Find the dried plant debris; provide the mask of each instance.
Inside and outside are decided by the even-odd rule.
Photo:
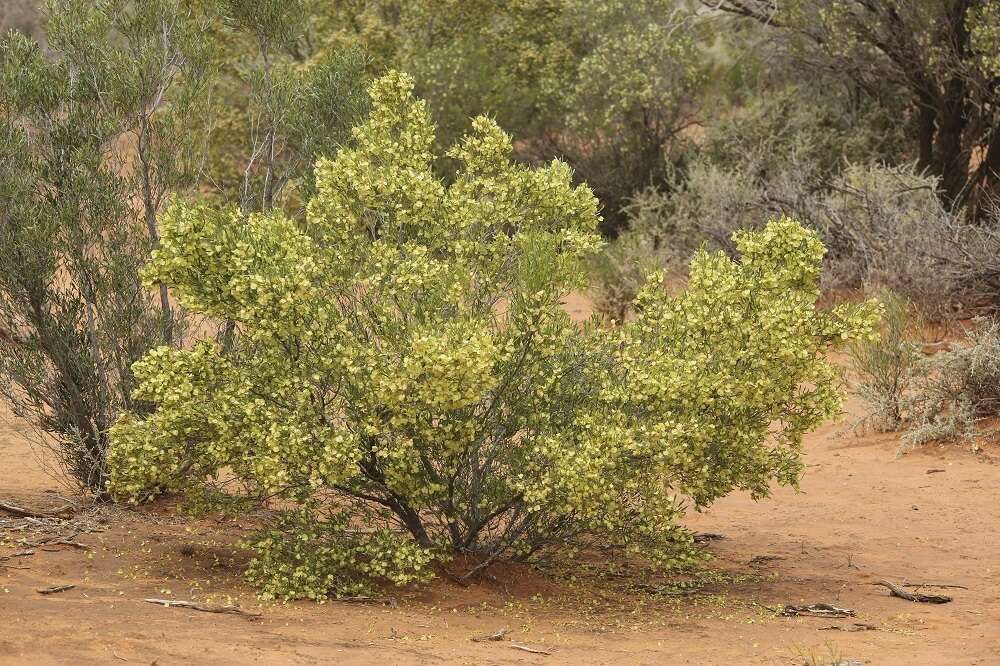
[[[842,608],[826,603],[816,603],[805,605],[785,605],[780,614],[784,616],[805,616],[835,618],[842,618],[855,616],[856,612],[852,609]]]
[[[902,587],[886,580],[882,580],[872,584],[888,588],[891,596],[914,602],[924,603],[941,604],[952,602],[952,597],[945,595],[930,595],[917,592],[909,592]]]

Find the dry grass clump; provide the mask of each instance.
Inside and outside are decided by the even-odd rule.
[[[966,342],[955,344],[952,349],[921,360],[914,369],[912,382],[906,403],[909,425],[901,441],[901,451],[933,441],[966,441],[974,450],[978,450],[978,441],[983,437],[995,435],[997,427],[988,425],[1000,412],[1000,323],[981,318]]]

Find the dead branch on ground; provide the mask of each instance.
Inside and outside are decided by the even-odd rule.
[[[52,511],[46,512],[31,510],[4,501],[0,501],[0,510],[19,517],[32,518],[58,518],[72,515],[75,509],[73,505],[69,504]]]
[[[59,585],[46,588],[37,589],[36,591],[37,593],[45,595],[57,593],[65,591],[72,589],[76,587],[74,584],[68,584],[64,585]]]
[[[856,613],[853,609],[841,608],[825,603],[816,603],[805,605],[785,605],[780,614],[784,616],[807,616],[816,617],[839,618],[854,616]]]
[[[952,601],[952,597],[945,595],[928,595],[916,592],[910,592],[897,585],[886,580],[882,580],[872,584],[888,588],[891,596],[914,602],[940,604],[947,603]]]
[[[185,608],[203,612],[226,614],[234,614],[243,615],[249,617],[261,617],[260,613],[252,613],[245,611],[234,605],[212,605],[189,601],[146,598],[145,602],[168,607],[172,607]]]
[[[471,640],[475,642],[502,641],[509,631],[509,627],[504,627],[492,634],[483,635],[474,637]]]

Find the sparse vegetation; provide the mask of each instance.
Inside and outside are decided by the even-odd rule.
[[[919,320],[913,315],[911,306],[907,301],[891,293],[883,293],[879,299],[884,305],[881,334],[876,338],[859,341],[849,346],[857,382],[857,392],[869,405],[872,411],[866,423],[880,431],[898,430],[904,421],[904,413],[908,399],[907,392],[919,362],[922,358],[921,351],[915,341],[920,332]]]
[[[794,163],[764,168],[751,154],[746,164],[727,169],[701,159],[693,164],[683,187],[669,194],[652,191],[640,192],[629,209],[630,228],[609,251],[597,275],[596,302],[604,312],[620,314],[628,308],[635,262],[657,265],[676,272],[680,257],[703,244],[733,253],[732,234],[738,229],[759,228],[760,221],[774,215],[791,215],[819,233],[829,250],[823,288],[832,294],[888,289],[911,301],[920,315],[932,320],[946,320],[994,310],[1000,302],[1000,272],[993,256],[1000,248],[1000,236],[992,225],[997,211],[990,209],[983,213],[987,226],[969,223],[959,214],[949,213],[936,195],[937,179],[918,175],[913,167],[851,166],[826,181]]]
[[[954,343],[952,349],[940,352],[924,360],[915,370],[911,389],[912,393],[907,405],[910,423],[900,443],[903,449],[933,441],[962,441],[975,450],[982,437],[992,435],[995,430],[991,423],[1000,413],[1000,325],[992,321],[981,320],[969,334],[968,341]]]

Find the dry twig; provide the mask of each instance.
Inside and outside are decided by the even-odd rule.
[[[818,628],[818,630],[836,630],[848,632],[873,631],[877,629],[875,625],[864,623],[856,623],[858,622],[847,625],[832,625]]]
[[[0,509],[10,514],[21,517],[30,518],[56,518],[65,516],[73,513],[75,507],[68,504],[53,511],[48,512],[44,512],[27,509],[6,502],[0,501]]]
[[[47,595],[61,592],[75,588],[75,584],[68,584],[64,585],[59,585],[46,588],[39,589],[35,590],[40,594]]]
[[[806,616],[836,618],[841,618],[853,616],[856,614],[853,609],[841,608],[825,603],[816,603],[807,605],[785,605],[780,614],[784,616]]]
[[[919,583],[904,582],[901,587],[925,588],[923,587],[959,589],[968,590],[969,588],[965,586],[956,584]]]
[[[236,614],[251,617],[261,617],[261,614],[247,612],[234,605],[223,605],[219,606],[180,600],[170,600],[149,598],[144,600],[145,602],[160,605],[166,607],[173,607],[186,608],[203,612],[227,614]]]
[[[62,545],[84,550],[91,550],[91,546],[79,542],[66,540],[56,540],[54,541],[50,541],[40,545],[43,546],[57,546]],[[50,552],[57,552],[61,549],[53,548],[47,548],[43,547],[40,549]]]
[[[896,597],[913,602],[940,604],[947,603],[952,601],[952,597],[944,595],[928,595],[916,592],[910,592],[895,584],[885,580],[882,580],[872,584],[885,587],[890,590],[890,596]]]
[[[504,627],[492,634],[477,636],[470,639],[475,642],[502,641],[509,631],[509,627]]]
[[[750,565],[757,565],[764,564],[775,561],[780,561],[786,559],[782,556],[772,555],[758,555],[751,558],[749,562]]]
[[[547,655],[551,655],[552,653],[545,650],[519,644],[515,644],[511,643],[509,647],[519,650],[527,652],[534,654]]]
[[[697,533],[693,536],[693,540],[695,543],[702,544],[712,541],[721,540],[725,538],[724,535],[710,532],[704,532],[702,533]]]

